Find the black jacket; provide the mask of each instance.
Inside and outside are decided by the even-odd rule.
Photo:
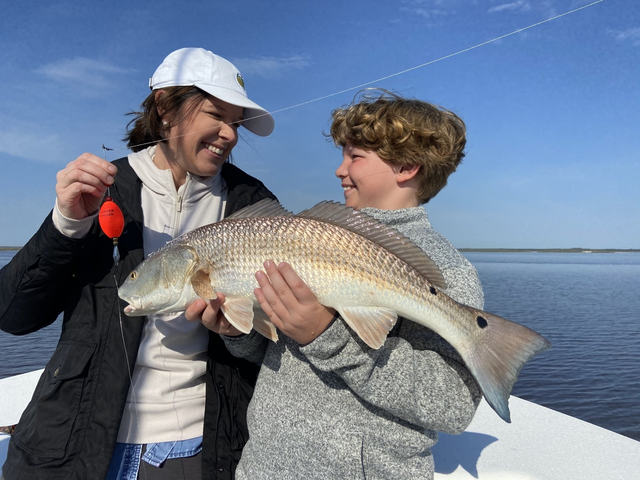
[[[121,331],[119,314],[126,304],[118,299],[114,276],[121,285],[129,272],[143,260],[141,182],[125,158],[114,161],[119,170],[110,194],[125,214],[125,229],[119,240],[121,260],[115,272],[112,255],[112,241],[102,233],[96,221],[88,235],[80,240],[69,239],[56,230],[50,214],[33,237],[0,272],[0,329],[18,335],[27,334],[53,323],[61,311],[64,315],[60,340],[10,441],[7,459],[2,470],[5,480],[22,479],[101,479],[105,477],[110,463],[130,383],[127,367],[132,373],[143,328],[144,317],[122,317],[126,355]],[[259,367],[230,355],[218,335],[210,331],[206,383],[206,406],[203,438],[203,479],[231,479],[247,438],[246,413]],[[261,182],[232,165],[226,163],[221,171],[228,189],[225,216],[261,199],[275,197]]]

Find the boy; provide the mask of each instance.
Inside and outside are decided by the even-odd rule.
[[[207,325],[223,335],[227,348],[234,355],[263,364],[248,412],[249,437],[236,473],[238,479],[433,478],[433,461],[430,450],[437,440],[437,431],[460,433],[469,425],[482,395],[455,350],[434,332],[413,322],[399,319],[383,346],[377,351],[365,345],[334,311],[318,303],[314,295],[288,264],[266,261],[265,271],[255,274],[260,286],[255,292],[261,306],[281,332],[279,343],[272,343],[255,333],[239,337],[223,318]],[[444,292],[458,302],[483,308],[482,290],[475,268],[443,237],[432,229],[422,206],[438,193],[461,161],[466,140],[464,122],[454,114],[427,103],[383,93],[373,98],[368,97],[332,113],[331,138],[343,150],[343,162],[335,172],[344,190],[345,204],[368,214],[400,231],[424,250],[439,267],[449,288]]]

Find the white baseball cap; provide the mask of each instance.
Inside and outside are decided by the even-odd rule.
[[[149,85],[152,90],[176,86],[195,86],[207,93],[225,102],[244,108],[244,118],[243,125],[252,132],[260,136],[268,136],[274,130],[274,119],[267,111],[248,98],[244,85],[244,81],[238,69],[229,61],[202,48],[182,48],[169,54],[155,72],[150,80]]]

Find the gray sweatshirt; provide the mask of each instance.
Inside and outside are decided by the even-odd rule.
[[[481,397],[480,390],[454,349],[434,332],[409,320],[399,319],[382,348],[374,350],[364,344],[342,319],[338,318],[316,339],[305,347],[280,333],[279,343],[273,343],[254,332],[242,337],[223,337],[230,353],[262,364],[247,420],[250,437],[236,471],[236,479],[433,479],[433,460],[430,448],[437,442],[437,431],[460,434],[471,421]],[[476,270],[445,238],[433,230],[422,206],[394,211],[367,209],[362,210],[398,230],[422,248],[440,268],[449,288],[444,292],[457,301],[478,308],[483,308],[483,294]]]

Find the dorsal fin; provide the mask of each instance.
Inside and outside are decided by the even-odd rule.
[[[290,216],[294,214],[286,209],[285,210],[277,200],[269,198],[265,198],[251,205],[237,211],[225,219],[235,219],[255,217],[267,217]]]
[[[415,269],[432,284],[442,290],[446,289],[446,282],[435,262],[421,249],[397,230],[382,223],[368,214],[355,210],[340,203],[329,201],[323,201],[312,207],[297,214],[298,217],[312,219],[333,224],[360,235],[376,243],[392,253]]]

